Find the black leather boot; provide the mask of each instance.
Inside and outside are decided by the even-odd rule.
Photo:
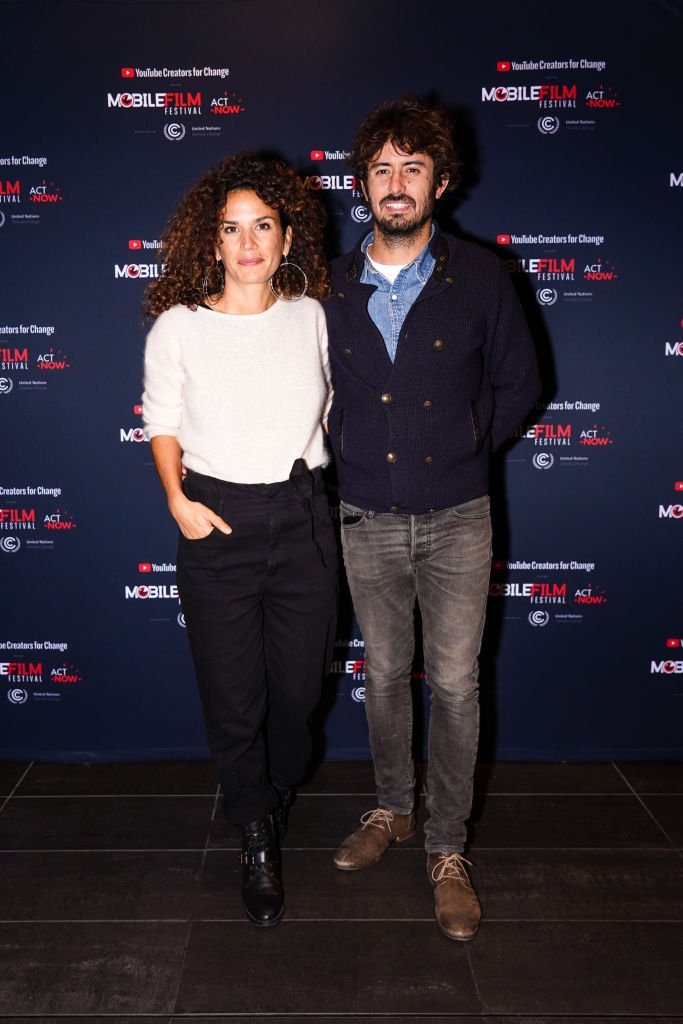
[[[273,783],[273,785],[278,795],[278,805],[272,813],[273,820],[279,841],[282,842],[287,834],[289,810],[294,797],[294,788]]]
[[[242,900],[245,912],[250,921],[261,928],[276,925],[282,916],[284,905],[284,896],[280,873],[280,863],[279,846],[272,817],[268,815],[262,819],[240,826],[242,834],[242,853],[241,857],[243,869]]]

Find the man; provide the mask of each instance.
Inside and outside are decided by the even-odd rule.
[[[436,921],[446,936],[462,941],[475,937],[481,911],[465,867],[466,822],[470,815],[479,723],[478,664],[490,573],[491,537],[488,477],[489,454],[513,434],[539,394],[539,378],[533,346],[518,300],[500,261],[490,252],[440,231],[432,219],[435,201],[456,184],[458,165],[447,114],[408,99],[383,104],[360,125],[350,158],[373,218],[373,229],[350,254],[335,261],[332,272],[333,292],[326,305],[334,389],[328,427],[338,472],[343,553],[354,609],[366,644],[366,705],[378,800],[334,856],[337,868],[354,871],[375,863],[394,840],[403,841],[415,832],[410,674],[414,650],[414,607],[420,603],[426,676],[431,692],[425,827],[428,875],[434,888]]]

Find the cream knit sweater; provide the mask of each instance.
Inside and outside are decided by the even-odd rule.
[[[237,483],[272,483],[287,479],[294,459],[303,458],[311,470],[328,462],[321,425],[329,404],[329,370],[325,316],[321,304],[307,297],[297,302],[278,301],[262,314],[232,316],[200,307],[193,311],[179,304],[160,315],[148,335],[145,352],[143,417],[147,439],[161,434],[176,437],[182,449],[184,465],[197,472]]]

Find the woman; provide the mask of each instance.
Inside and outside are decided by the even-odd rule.
[[[303,776],[310,754],[309,717],[317,702],[331,655],[336,611],[337,547],[321,474],[327,458],[322,425],[330,397],[325,318],[319,302],[329,287],[321,243],[323,213],[290,167],[243,152],[209,170],[181,201],[164,234],[161,256],[166,272],[150,286],[144,311],[156,320],[146,342],[143,416],[155,464],[179,530],[178,583],[211,749],[218,769],[227,821],[242,827],[243,902],[247,917],[258,926],[275,925],[284,911],[279,849],[294,785]]]

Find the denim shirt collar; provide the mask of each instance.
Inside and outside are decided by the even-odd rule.
[[[436,262],[430,248],[437,226],[432,222],[429,240],[418,256],[401,270],[401,275],[411,269],[423,286],[427,282],[433,271]],[[367,250],[374,240],[374,233],[370,232],[362,241],[360,249],[365,258],[360,278],[361,283],[371,283],[379,277],[383,282],[386,280],[380,272],[376,270],[370,261]]]

